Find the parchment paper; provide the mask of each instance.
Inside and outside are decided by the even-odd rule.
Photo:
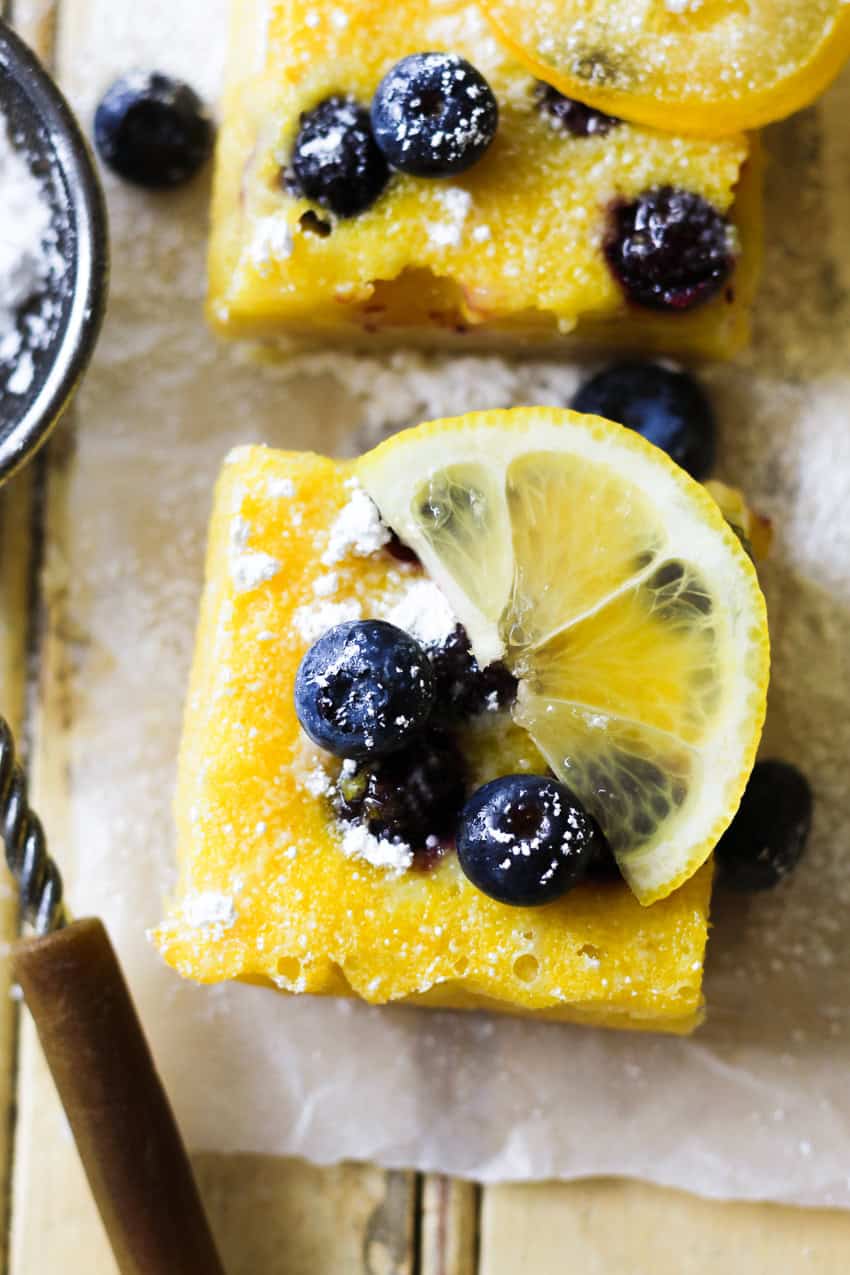
[[[850,376],[848,372],[850,256],[850,75],[818,107],[771,131],[766,271],[754,350],[737,364],[705,372],[722,424],[721,477],[738,482],[777,523],[776,552],[764,575],[776,648],[766,752],[803,764],[818,794],[816,825],[808,860],[795,879],[767,898],[716,901],[708,980],[709,1022],[691,1041],[642,1038],[500,1019],[289,999],[241,986],[201,989],[183,983],[161,965],[144,938],[172,878],[171,790],[183,691],[190,654],[211,485],[226,449],[246,440],[350,454],[385,430],[440,413],[520,402],[567,402],[578,372],[562,362],[514,366],[499,359],[311,358],[278,370],[255,366],[213,343],[201,321],[207,190],[203,180],[187,192],[154,198],[109,181],[114,273],[110,313],[95,365],[79,398],[76,454],[69,459],[67,544],[49,551],[46,587],[69,592],[68,650],[72,749],[72,837],[79,867],[69,890],[78,911],[101,912],[117,942],[187,1137],[196,1149],[300,1154],[321,1162],[351,1157],[495,1180],[624,1173],[710,1195],[850,1206],[850,835],[846,771],[850,748]],[[207,96],[218,90],[224,40],[224,0],[164,0],[125,7],[104,0],[81,7],[63,37],[64,80],[87,121],[95,97],[115,73],[137,64],[184,73]]]

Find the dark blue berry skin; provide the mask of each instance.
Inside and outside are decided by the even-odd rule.
[[[184,82],[157,72],[145,73],[137,72],[118,79],[107,91],[96,110],[94,124],[94,141],[98,153],[105,164],[125,180],[149,189],[169,189],[183,184],[196,174],[210,156],[213,140],[213,126],[198,95]]]
[[[467,794],[465,759],[455,739],[445,731],[429,727],[405,748],[388,756],[361,763],[352,774],[343,774],[338,782],[337,812],[343,820],[361,822],[375,835],[401,841],[415,849],[418,863],[429,857],[428,851],[453,842],[457,819]]]
[[[774,887],[795,868],[804,853],[812,822],[813,798],[810,786],[804,775],[793,765],[780,761],[764,761],[756,764],[736,815],[715,849],[719,883],[731,890],[744,893],[764,891]]]
[[[604,248],[609,267],[621,285],[628,300],[643,307],[664,311],[686,311],[705,303],[721,289],[733,269],[734,261],[727,219],[699,194],[667,186],[649,189],[633,201],[616,203],[610,210]]]
[[[330,629],[307,651],[300,664],[295,680],[295,707],[300,724],[316,745],[340,757],[361,760],[398,751],[420,732],[430,715],[434,696],[434,680],[430,662],[420,645],[407,633],[383,620],[349,621]]]
[[[596,832],[590,818],[567,787],[552,778],[525,775],[510,775],[493,780],[474,793],[464,808],[458,825],[457,848],[461,868],[474,886],[498,902],[513,906],[538,906],[554,901],[582,880],[590,861]]]
[[[386,161],[373,136],[368,109],[346,96],[333,95],[301,115],[287,179],[291,189],[341,218],[353,217],[363,212],[377,200],[389,180],[389,171]]]
[[[390,164],[397,170],[420,177],[445,177],[466,171],[480,160],[493,141],[498,127],[498,104],[489,83],[473,65],[456,55],[437,52],[425,52],[408,56],[393,66],[379,85],[372,103],[372,125],[377,142]]]
[[[464,626],[457,625],[440,646],[428,648],[428,653],[435,676],[435,693],[434,716],[450,724],[462,722],[486,711],[491,707],[500,709],[509,706],[516,699],[517,681],[503,663],[497,661],[482,670],[472,652]]]
[[[586,872],[586,879],[598,883],[606,883],[621,882],[623,878],[612,850],[597,822],[588,816],[593,828],[593,837],[591,850],[588,860]]]
[[[538,107],[557,131],[567,133],[576,138],[599,137],[604,136],[623,122],[619,119],[606,114],[562,94],[551,85],[541,82],[536,86],[535,95]]]
[[[575,411],[600,416],[619,423],[635,431],[667,453],[673,460],[696,479],[702,481],[710,475],[716,459],[716,421],[710,402],[698,382],[687,372],[672,369],[656,363],[630,361],[612,365],[596,374],[580,387],[571,404]]]

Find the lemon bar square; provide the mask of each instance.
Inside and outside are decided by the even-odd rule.
[[[460,1009],[479,1008],[608,1027],[686,1033],[702,1019],[702,978],[711,887],[710,863],[667,899],[643,908],[622,881],[586,882],[547,908],[507,908],[483,895],[464,877],[452,853],[427,869],[378,865],[352,850],[327,800],[327,773],[296,720],[293,697],[296,670],[307,647],[326,628],[347,618],[390,617],[432,586],[417,566],[392,556],[379,533],[352,536],[352,507],[362,498],[347,462],[256,447],[232,452],[218,483],[211,524],[205,585],[181,749],[177,803],[179,885],[153,941],[166,962],[183,976],[205,984],[237,979],[293,993],[356,996],[374,1004],[401,1003]],[[505,773],[505,759],[535,762],[533,746],[524,732],[499,718],[478,751],[485,753],[482,773]]]
[[[375,346],[403,343],[461,349],[609,345],[708,358],[729,357],[746,343],[759,259],[761,225],[759,164],[751,141],[741,134],[717,140],[680,137],[617,121],[606,131],[575,137],[541,108],[540,86],[500,45],[475,5],[454,0],[401,0],[390,6],[378,0],[232,0],[229,68],[217,154],[209,264],[208,318],[220,335],[275,344]],[[290,164],[302,116],[333,95],[343,95],[367,108],[384,73],[403,56],[425,50],[443,50],[470,60],[487,78],[499,102],[500,122],[494,142],[481,161],[460,176],[435,181],[395,172],[374,204],[356,216],[335,217],[294,190]],[[718,294],[697,308],[662,312],[628,301],[607,263],[605,245],[614,209],[655,188],[690,192],[726,217],[735,268]]]

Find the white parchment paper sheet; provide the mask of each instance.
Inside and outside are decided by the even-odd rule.
[[[280,998],[269,992],[235,986],[204,990],[182,983],[161,965],[143,937],[172,878],[171,790],[183,692],[191,648],[211,485],[226,449],[246,440],[351,453],[387,429],[440,413],[522,402],[567,402],[579,373],[562,362],[522,366],[495,359],[313,358],[284,369],[259,369],[213,343],[201,320],[207,191],[203,180],[187,192],[155,198],[109,181],[114,271],[110,314],[93,370],[79,399],[79,433],[69,465],[67,544],[47,559],[47,589],[69,591],[68,651],[72,717],[72,837],[79,867],[70,890],[77,912],[101,912],[117,942],[188,1139],[196,1149],[301,1154],[321,1162],[353,1157],[497,1180],[624,1173],[710,1195],[850,1206],[850,875],[846,770],[850,751],[850,390],[848,329],[850,272],[850,79],[847,75],[820,106],[771,131],[766,273],[753,352],[734,366],[706,371],[722,424],[721,476],[739,482],[777,522],[777,550],[764,575],[776,646],[766,751],[802,763],[814,782],[818,806],[812,850],[798,877],[768,898],[717,902],[708,983],[710,1022],[692,1041],[640,1038],[515,1021]],[[219,91],[226,0],[157,0],[131,7],[98,0],[62,32],[64,80],[87,121],[96,96],[115,74],[137,64],[183,73],[210,97]]]

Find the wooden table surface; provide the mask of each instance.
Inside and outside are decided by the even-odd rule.
[[[318,1168],[300,1162],[260,1157],[197,1156],[196,1171],[231,1275],[567,1275],[701,1275],[734,1270],[739,1275],[796,1275],[797,1271],[836,1275],[850,1270],[850,1213],[709,1202],[639,1184],[613,1181],[478,1188],[468,1183],[359,1165]],[[67,770],[62,741],[71,709],[64,672],[71,637],[64,622],[63,580],[44,565],[62,558],[66,478],[73,461],[73,416],[43,455],[0,494],[0,704],[28,751],[34,800],[49,827],[62,826]],[[0,1130],[4,1251],[3,1270],[16,1275],[114,1275],[114,1267],[29,1020],[18,1004],[5,966],[0,983]],[[48,61],[54,57],[57,4],[52,0],[0,0],[0,9]],[[14,938],[18,916],[10,888],[0,895],[0,925],[7,940]],[[83,10],[87,0],[61,0],[64,11]]]

